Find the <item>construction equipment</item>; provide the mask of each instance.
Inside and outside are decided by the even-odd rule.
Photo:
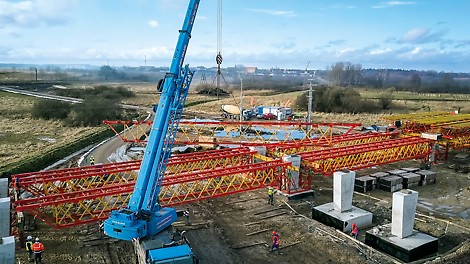
[[[165,76],[162,87],[162,91],[149,137],[133,193],[126,208],[116,211],[112,211],[109,218],[104,222],[104,230],[107,235],[122,240],[131,240],[144,251],[145,263],[197,263],[197,259],[191,251],[186,239],[174,239],[177,237],[171,229],[173,224],[177,219],[176,209],[170,208],[163,208],[160,204],[158,198],[162,185],[162,181],[171,152],[193,74],[188,65],[182,67],[200,0],[190,0],[182,28],[179,32],[179,37],[169,72]]]
[[[224,118],[240,120],[240,109],[238,106],[232,105],[222,105],[221,108],[222,112],[221,116]],[[242,113],[243,120],[250,120],[252,117],[252,111],[248,109],[244,109],[243,108]]]

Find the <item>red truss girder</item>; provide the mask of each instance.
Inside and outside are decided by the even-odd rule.
[[[332,138],[332,129],[336,127],[342,129],[346,128],[348,130],[343,134],[348,134],[355,128],[361,125],[360,123],[313,123],[293,121],[244,121],[240,122],[212,121],[180,121],[180,133],[182,127],[213,127],[213,128],[226,126],[235,127],[242,127],[245,134],[247,132],[246,128],[257,127],[286,128],[283,130],[288,131],[298,127],[310,134],[313,129],[317,129],[320,131],[325,128],[329,129],[329,134],[322,134],[322,137]],[[141,139],[142,135],[146,136],[145,128],[143,130],[141,126],[150,127],[153,121],[116,121],[106,120],[102,122],[107,125],[125,142],[146,142],[146,139]],[[217,139],[217,144],[241,145],[246,146],[271,145],[276,146],[280,143],[267,142],[271,140],[259,142],[252,142],[245,140],[228,140],[225,138]],[[175,144],[188,145],[197,143],[202,144],[212,144],[215,142],[200,140],[202,139],[184,139],[177,136],[175,139]],[[131,126],[135,127],[137,131],[141,133],[137,136],[131,132],[127,133],[120,133],[114,129],[114,125],[124,125],[126,131],[132,131]],[[299,141],[310,141],[313,139],[305,137]],[[135,138],[128,138],[127,135],[131,135]],[[286,142],[290,140],[283,140],[281,143]]]
[[[355,170],[403,160],[427,157],[431,151],[430,140],[417,137],[406,137],[350,146],[337,147],[325,149],[321,149],[308,152],[296,153],[301,156],[302,164],[312,167],[313,170],[327,175],[339,170],[346,168]],[[398,150],[391,156],[386,156],[385,150]],[[419,152],[406,149],[407,146],[421,148]],[[324,166],[325,163],[333,164],[336,162],[336,166]],[[404,153],[399,153],[400,148]]]
[[[264,162],[242,165],[235,167],[214,169],[209,171],[201,171],[165,177],[162,183],[162,189],[164,193],[175,188],[180,185],[187,185],[189,184],[198,185],[202,182],[232,175],[247,175],[248,180],[238,183],[221,186],[213,185],[213,188],[206,188],[202,191],[183,195],[163,196],[160,200],[163,206],[171,206],[209,198],[213,198],[232,194],[261,188],[271,185],[280,183],[286,168],[291,165],[289,162],[283,162],[281,159],[269,162]],[[16,201],[14,205],[16,211],[26,211],[37,216],[42,219],[47,223],[54,226],[54,220],[40,209],[51,206],[58,206],[71,203],[76,204],[82,203],[96,199],[116,195],[123,195],[128,196],[133,190],[134,182],[127,182],[114,185],[105,186],[71,192],[41,196]],[[120,203],[121,206],[111,207],[104,210],[88,211],[87,214],[93,215],[88,218],[66,222],[54,227],[61,228],[94,222],[100,219],[105,219],[110,211],[117,209],[125,205]],[[255,177],[259,173],[267,170],[271,170],[270,177]]]
[[[314,146],[328,148],[326,147],[331,147],[346,142],[352,142],[366,140],[372,140],[376,139],[376,141],[393,138],[398,136],[400,134],[397,132],[388,132],[386,133],[376,133],[354,134],[349,134],[334,136],[329,139],[325,138],[319,138],[313,139],[309,142],[296,141],[296,140],[284,143],[276,148],[279,152],[280,151],[299,148],[312,147]],[[269,146],[267,148],[273,148],[275,147]]]

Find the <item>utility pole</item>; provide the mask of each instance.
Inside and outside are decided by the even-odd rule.
[[[240,121],[243,121],[243,103],[242,105],[243,99],[243,80],[241,76],[241,73],[240,76]],[[240,132],[241,134],[241,131]]]
[[[309,85],[308,102],[308,118],[307,122],[311,123],[312,119],[312,115],[313,105],[312,107],[313,101],[313,94],[312,83],[312,79],[308,79],[309,81]]]

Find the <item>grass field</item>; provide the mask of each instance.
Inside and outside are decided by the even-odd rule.
[[[0,165],[5,166],[19,160],[29,157],[36,156],[49,150],[71,142],[86,135],[93,133],[103,128],[81,127],[73,128],[63,126],[60,121],[52,120],[32,119],[31,114],[32,106],[37,99],[30,97],[3,92],[0,92]]]
[[[36,99],[30,97],[3,92],[0,92],[0,164],[6,164],[17,161],[20,159],[36,155],[102,129],[104,127],[80,127],[76,128],[64,127],[60,121],[32,119],[31,114],[32,107]],[[313,122],[328,122],[361,123],[366,126],[372,124],[385,125],[389,122],[385,119],[393,114],[434,111],[454,111],[460,108],[463,113],[470,113],[470,95],[434,94],[418,94],[407,92],[394,92],[390,109],[382,110],[376,113],[360,114],[313,113]],[[215,96],[200,95],[192,91],[188,95],[185,112],[201,118],[214,117],[220,117],[220,109],[222,105],[227,104],[240,105],[240,91],[235,89],[230,96],[222,97],[218,101]],[[243,107],[249,108],[253,105],[262,105],[283,106],[287,104],[296,112],[305,116],[306,112],[296,111],[295,102],[296,98],[305,91],[282,93],[267,90],[243,91]],[[147,107],[151,107],[158,102],[159,97],[154,84],[142,83],[133,83],[129,84],[114,84],[127,87],[137,95],[133,98],[125,99],[122,103]],[[359,89],[361,97],[373,100],[378,100],[380,91],[372,89]],[[90,84],[74,84],[73,87],[90,87]],[[143,117],[147,113],[142,113]]]

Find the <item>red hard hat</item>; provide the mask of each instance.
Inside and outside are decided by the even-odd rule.
[[[276,233],[276,231],[273,231],[272,234],[275,235]]]

